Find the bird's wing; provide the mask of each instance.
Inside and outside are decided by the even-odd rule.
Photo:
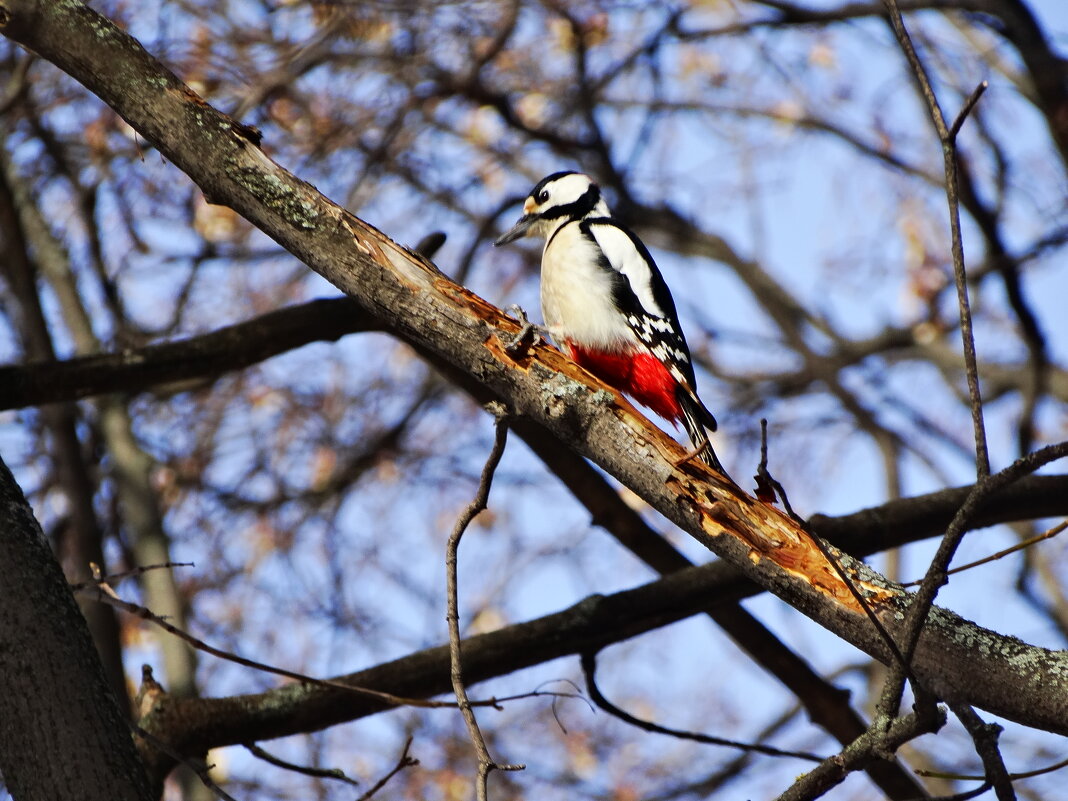
[[[692,393],[695,385],[694,372],[688,348],[678,320],[672,296],[660,272],[644,244],[632,232],[609,218],[583,221],[583,233],[595,242],[604,258],[604,266],[619,275],[621,280],[615,282],[613,296],[616,305],[639,340],[655,357],[665,365],[676,379]]]

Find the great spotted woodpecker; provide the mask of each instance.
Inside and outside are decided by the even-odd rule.
[[[529,235],[546,237],[541,266],[541,306],[548,331],[572,359],[611,386],[626,393],[672,423],[682,422],[692,442],[707,465],[727,476],[709,442],[706,430],[715,432],[718,423],[698,397],[691,358],[669,289],[649,252],[636,235],[614,219],[597,185],[588,176],[574,172],[557,172],[539,181],[524,202],[523,214],[514,227],[494,242],[498,247]]]

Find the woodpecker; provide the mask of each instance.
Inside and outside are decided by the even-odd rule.
[[[627,394],[674,424],[681,421],[698,454],[711,467],[726,476],[705,432],[717,430],[717,420],[697,396],[693,364],[670,291],[647,248],[635,234],[613,218],[597,184],[584,174],[569,171],[553,173],[538,182],[524,202],[523,214],[514,226],[494,242],[498,247],[529,235],[546,238],[541,261],[541,306],[548,331],[573,360],[611,386]]]

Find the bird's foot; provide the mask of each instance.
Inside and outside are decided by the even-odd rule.
[[[511,342],[505,345],[505,350],[509,355],[514,357],[529,350],[535,343],[536,338],[547,333],[542,327],[531,322],[522,308],[517,304],[513,304],[510,309],[521,325],[521,329],[514,337]]]

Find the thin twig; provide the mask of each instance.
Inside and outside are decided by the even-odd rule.
[[[887,630],[826,543],[813,531],[808,522],[795,513],[790,503],[784,487],[770,472],[767,467],[768,446],[767,441],[767,420],[761,419],[761,460],[756,478],[759,486],[779,497],[787,514],[808,536],[847,587],[881,637],[898,666],[903,670],[906,676],[910,675],[911,671],[907,660],[894,639]]]
[[[820,763],[825,758],[812,753],[784,750],[756,743],[746,743],[693,732],[667,728],[655,723],[637,718],[613,704],[602,694],[596,683],[596,652],[588,651],[581,655],[581,666],[585,676],[587,689],[593,702],[601,709],[627,723],[647,731],[706,744],[722,746],[771,756],[795,758]]]
[[[974,775],[942,772],[933,770],[917,770],[915,774],[928,778],[938,778],[956,781],[987,781],[986,775]],[[1068,759],[1066,759],[1045,767],[1024,772],[1009,773],[1009,778],[1014,781],[1031,778],[1050,773],[1068,767]]]
[[[756,483],[755,494],[758,499],[769,504],[774,504],[776,500],[776,492],[783,488],[771,475],[768,469],[768,422],[766,418],[760,418],[761,436],[760,459],[754,480]],[[780,491],[779,495],[785,498],[785,491]]]
[[[461,663],[461,645],[457,593],[457,560],[459,543],[468,526],[477,514],[487,508],[489,494],[494,474],[503,454],[507,440],[507,412],[501,403],[494,402],[486,406],[496,417],[495,440],[482,472],[478,489],[474,499],[465,509],[458,519],[448,540],[446,554],[447,610],[447,620],[449,632],[450,675],[455,696],[477,754],[479,764],[476,785],[476,796],[479,801],[487,801],[487,775],[494,770],[514,771],[525,769],[525,764],[497,764],[491,759],[483,736],[479,728],[463,682]]]
[[[358,782],[345,774],[340,768],[320,768],[298,765],[282,759],[265,750],[254,743],[244,743],[243,747],[256,757],[272,765],[297,773],[315,778],[325,778],[337,780],[353,786],[358,786]]]
[[[977,753],[983,762],[986,779],[991,783],[998,801],[1016,801],[1016,795],[1009,775],[998,747],[998,738],[1003,729],[999,724],[986,724],[969,705],[950,704],[951,709],[971,736]]]
[[[1028,538],[1007,548],[983,558],[951,569],[946,572],[947,576],[966,571],[985,564],[998,560],[1057,535],[1068,529],[1068,518],[1041,534]],[[903,587],[917,586],[922,584],[922,579],[902,584]]]
[[[776,801],[810,801],[824,795],[828,790],[841,782],[851,772],[861,769],[870,762],[897,751],[903,744],[923,734],[936,731],[945,723],[945,712],[936,706],[925,708],[918,708],[916,712],[892,719],[886,727],[875,722],[860,736],[839,753],[823,761],[815,768],[797,779]]]
[[[386,785],[395,775],[405,768],[418,765],[420,760],[408,756],[413,737],[409,736],[399,759],[395,766],[381,779],[377,782],[367,791],[359,796],[355,801],[367,801]]]
[[[77,592],[89,586],[103,584],[115,585],[127,578],[142,575],[150,571],[180,567],[194,567],[196,563],[188,562],[168,562],[141,566],[137,566],[129,570],[113,574],[103,575],[99,565],[91,561],[89,565],[92,578],[87,581],[69,584],[71,592]]]
[[[259,662],[213,646],[175,626],[146,608],[120,598],[106,582],[88,584],[79,590],[80,594],[151,622],[197,649],[222,659],[254,669],[314,685],[366,695],[396,706],[408,706],[424,708],[457,708],[456,701],[438,701],[406,697],[328,679],[320,679],[301,673]],[[500,701],[513,700],[525,697],[536,697],[552,693],[533,692],[499,699],[494,698],[469,702],[471,706],[486,706],[499,707]]]
[[[970,307],[966,277],[960,221],[956,145],[956,136],[967,115],[986,88],[986,82],[981,83],[972,94],[951,127],[947,127],[944,117],[926,70],[904,25],[896,0],[883,0],[888,12],[891,27],[908,62],[937,133],[943,152],[947,202],[949,207],[954,277],[957,290],[962,342],[971,405],[976,448],[977,475],[980,479],[989,474],[990,469]]]
[[[158,750],[168,755],[178,763],[185,765],[194,771],[203,784],[224,801],[237,801],[210,778],[210,771],[215,765],[205,763],[201,760],[195,760],[184,756],[172,746],[131,720],[126,720],[127,723],[137,736],[142,738]]]
[[[928,799],[925,801],[968,801],[981,795],[991,788],[990,782],[985,782],[979,787],[968,791],[946,796],[940,796]]]
[[[984,80],[979,83],[965,102],[949,130],[949,135],[950,139],[954,140],[971,111],[990,84]]]

